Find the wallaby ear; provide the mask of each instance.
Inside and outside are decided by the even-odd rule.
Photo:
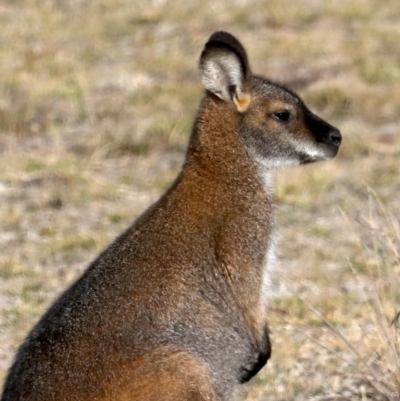
[[[234,102],[239,112],[245,112],[252,99],[249,94],[243,92],[244,85],[251,73],[246,52],[240,42],[232,35],[226,32],[219,31],[212,34],[205,46],[200,58],[200,64],[199,64],[202,82],[206,89],[223,100]]]

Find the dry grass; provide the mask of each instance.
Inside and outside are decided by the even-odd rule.
[[[201,93],[195,66],[203,43],[214,29],[226,29],[238,35],[247,46],[254,71],[288,83],[297,90],[314,110],[341,128],[345,140],[340,155],[334,161],[277,173],[276,185],[281,233],[280,288],[271,304],[271,325],[275,353],[267,368],[243,391],[248,400],[398,400],[400,389],[399,334],[400,288],[399,161],[400,149],[400,64],[399,60],[400,10],[397,0],[310,0],[306,2],[269,0],[242,0],[213,2],[162,0],[144,2],[133,0],[4,0],[0,5],[0,150],[1,154],[0,175],[0,293],[0,377],[4,375],[18,344],[51,301],[84,269],[91,259],[163,191],[179,169],[190,127]]]

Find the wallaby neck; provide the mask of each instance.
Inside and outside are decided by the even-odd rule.
[[[201,102],[189,145],[185,165],[187,169],[197,169],[199,174],[204,174],[217,181],[222,185],[239,188],[245,185],[249,191],[257,191],[262,190],[262,185],[257,168],[245,147],[238,131],[240,129],[242,117],[232,105],[219,99],[212,95],[206,94]]]
[[[172,188],[168,199],[174,210],[178,207],[185,219],[183,226],[190,226],[190,232],[197,232],[197,241],[201,235],[209,236],[205,242],[214,241],[214,254],[218,261],[222,272],[228,278],[226,282],[232,286],[243,310],[249,310],[260,302],[264,278],[264,268],[274,226],[272,198],[266,189],[257,165],[243,143],[239,132],[242,116],[228,104],[206,95],[201,103],[192,134],[183,171]]]

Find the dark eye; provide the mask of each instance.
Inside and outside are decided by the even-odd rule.
[[[280,110],[278,111],[273,113],[273,117],[278,120],[282,122],[286,122],[290,120],[291,119],[291,115],[290,111],[286,110]]]

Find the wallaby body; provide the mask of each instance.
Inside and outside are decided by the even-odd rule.
[[[173,185],[160,200],[146,211],[132,226],[95,260],[84,274],[45,314],[20,348],[5,385],[2,401],[155,400],[159,401],[196,400],[227,400],[238,385],[254,376],[268,360],[271,350],[268,334],[266,310],[270,269],[273,261],[274,224],[272,198],[266,179],[272,168],[331,158],[336,155],[341,140],[339,131],[311,113],[294,93],[281,86],[251,74],[245,50],[232,35],[217,31],[207,42],[200,61],[201,76],[206,90],[194,124],[184,167]]]

